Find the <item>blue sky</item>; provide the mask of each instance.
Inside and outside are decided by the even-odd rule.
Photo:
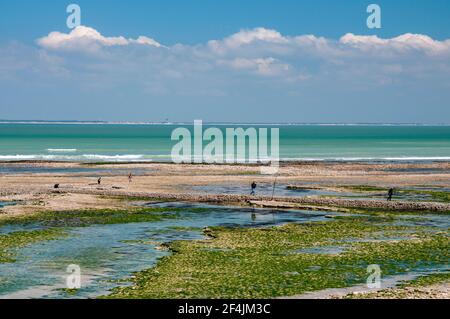
[[[66,25],[68,1],[18,1],[0,0],[0,118],[8,119],[75,120],[173,120],[190,121],[197,118],[207,121],[286,122],[402,122],[450,123],[450,73],[450,1],[442,0],[425,1],[421,0],[372,1],[226,0],[104,1],[100,0],[71,1],[80,5],[82,12],[82,25],[86,27],[80,37],[61,38],[48,35],[55,31],[67,35],[71,32]],[[371,30],[366,27],[366,6],[371,3],[380,4],[382,11],[382,29]],[[142,35],[161,46],[136,41]],[[370,35],[377,38],[360,37]]]
[[[148,34],[167,44],[184,43],[194,44],[217,38],[225,37],[244,28],[264,27],[275,29],[286,35],[313,34],[335,38],[339,37],[348,32],[360,34],[377,34],[383,37],[391,37],[405,32],[426,34],[436,39],[450,38],[450,2],[446,0],[390,0],[386,1],[336,0],[317,0],[313,1],[291,0],[142,0],[115,1],[97,0],[59,1],[46,1],[2,0],[0,6],[2,12],[0,39],[32,41],[52,30],[66,30],[65,19],[65,8],[70,3],[78,3],[82,9],[82,23],[108,34],[125,34],[129,36],[137,36],[143,33]],[[384,26],[381,30],[371,31],[365,25],[367,14],[365,10],[369,3],[378,3],[382,9]]]

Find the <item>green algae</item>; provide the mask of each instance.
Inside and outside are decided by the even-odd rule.
[[[367,266],[371,264],[379,264],[384,275],[398,274],[414,268],[446,263],[449,259],[449,239],[447,234],[429,234],[416,227],[393,226],[388,223],[377,224],[372,216],[340,217],[329,222],[314,222],[303,224],[290,224],[279,227],[261,228],[229,228],[217,227],[208,229],[209,240],[179,241],[170,244],[173,255],[162,258],[156,267],[137,273],[133,281],[133,286],[116,288],[108,298],[270,298],[300,294],[305,292],[330,288],[346,287],[365,282],[367,277]],[[290,254],[291,250],[332,245],[352,238],[348,249],[337,255],[331,255],[308,253]],[[376,242],[354,240],[370,238],[381,232],[388,232],[392,235],[404,234],[405,230],[415,232],[411,240]]]
[[[82,227],[97,224],[121,224],[126,223],[149,222],[160,221],[164,219],[169,219],[178,218],[181,210],[177,208],[146,207],[142,208],[134,207],[129,209],[94,209],[67,211],[62,211],[40,212],[27,216],[9,217],[1,220],[0,225],[15,224],[23,224],[23,225],[36,223],[53,227]]]
[[[61,229],[50,228],[50,229],[30,231],[19,231],[0,235],[0,263],[11,262],[15,262],[14,255],[14,249],[20,248],[36,242],[50,240],[54,240],[59,238],[67,234]]]
[[[349,185],[347,186],[341,186],[341,188],[359,192],[369,192],[382,191],[386,191],[386,193],[388,189],[383,187],[368,185]]]

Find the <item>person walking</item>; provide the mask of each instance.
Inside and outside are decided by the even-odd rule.
[[[133,182],[132,181],[132,173],[130,172],[128,176],[129,183]]]
[[[392,188],[391,188],[388,190],[388,194],[387,201],[391,201],[392,199],[392,197],[394,193],[394,189]]]
[[[251,193],[249,194],[254,195],[256,194],[256,189],[257,185],[255,181],[253,181],[253,183],[251,185]]]

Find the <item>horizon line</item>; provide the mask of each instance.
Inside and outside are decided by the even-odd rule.
[[[375,126],[450,126],[450,123],[426,123],[404,122],[251,122],[213,121],[203,121],[203,124],[210,125],[273,125],[289,125],[296,126],[294,125],[327,126]],[[60,124],[81,125],[85,124],[96,125],[147,125],[180,125],[193,124],[195,120],[189,121],[116,121],[94,120],[10,120],[0,119],[0,124]]]

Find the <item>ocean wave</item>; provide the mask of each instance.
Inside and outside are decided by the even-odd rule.
[[[135,160],[145,158],[145,155],[126,155],[128,154],[122,155],[110,155],[90,154],[85,154],[80,156],[84,157],[82,158],[91,159],[96,159],[94,160],[101,159],[107,159],[107,160],[111,159],[124,160],[122,159],[131,160]]]
[[[74,148],[70,149],[56,148],[48,148],[47,150],[48,152],[61,153],[71,152],[75,152],[78,150]]]
[[[0,160],[32,160],[36,158],[38,156],[36,155],[0,155]]]

